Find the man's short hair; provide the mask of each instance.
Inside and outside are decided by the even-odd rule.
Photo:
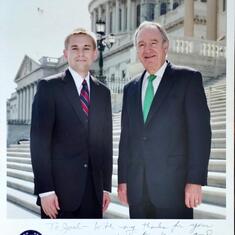
[[[65,49],[69,48],[68,47],[69,41],[72,36],[76,35],[80,35],[80,34],[89,36],[92,40],[92,42],[95,50],[97,47],[97,39],[94,33],[90,31],[83,28],[78,28],[74,30],[65,38],[64,45]]]
[[[165,42],[169,43],[169,40],[167,34],[165,30],[159,23],[155,22],[147,21],[143,21],[145,22],[142,22],[136,30],[134,36],[134,44],[136,47],[137,43],[137,38],[140,31],[144,28],[152,27],[156,27],[158,29],[162,36],[163,42]]]

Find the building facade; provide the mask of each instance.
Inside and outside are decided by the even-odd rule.
[[[136,53],[133,43],[133,35],[135,30],[141,22],[146,20],[158,22],[164,26],[169,35],[170,41],[170,45],[168,59],[174,63],[191,66],[201,71],[204,79],[212,79],[226,73],[226,48],[225,44],[226,40],[226,0],[118,0],[91,0],[88,6],[91,18],[91,28],[94,33],[96,31],[95,26],[97,20],[102,19],[106,24],[106,34],[114,33],[116,41],[111,49],[105,49],[104,54],[104,74],[106,77],[106,81],[112,92],[112,98],[113,112],[121,110],[122,91],[124,84],[128,82],[132,77],[141,72],[143,68],[136,57]],[[26,55],[23,60],[15,78],[17,86],[16,90],[7,101],[8,139],[8,144],[13,143],[21,139],[25,139],[29,138],[29,128],[31,116],[31,108],[34,96],[37,88],[37,84],[40,79],[50,79],[65,70],[67,63],[63,57],[57,58],[43,57],[37,61]],[[93,75],[98,74],[98,60],[92,67]]]

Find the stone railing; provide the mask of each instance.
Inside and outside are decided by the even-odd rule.
[[[10,125],[30,125],[31,124],[31,120],[23,120],[13,119],[9,119],[8,121],[7,119],[7,124]]]
[[[224,43],[206,40],[201,40],[197,39],[189,38],[170,37],[170,45],[169,52],[177,53],[182,54],[191,54],[208,57],[225,58],[226,56],[226,47]]]
[[[113,94],[121,94],[123,91],[123,89],[125,85],[129,80],[130,79],[126,80],[120,79],[115,79],[115,81],[111,81],[110,79],[107,79],[106,83],[109,88]]]

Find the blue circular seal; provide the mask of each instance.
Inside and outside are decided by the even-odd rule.
[[[28,230],[26,231],[25,231],[19,235],[42,235],[42,234],[34,230]]]

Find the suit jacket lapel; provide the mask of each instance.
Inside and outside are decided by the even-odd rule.
[[[86,126],[88,126],[87,119],[87,118],[84,112],[81,107],[80,98],[75,84],[71,74],[70,74],[69,70],[66,70],[66,74],[64,78],[64,90],[66,94],[78,117],[82,123]]]
[[[171,74],[172,70],[171,65],[169,62],[168,64],[165,71],[161,81],[159,85],[158,89],[154,97],[150,110],[145,124],[148,125],[151,120],[153,117],[158,111],[161,105],[166,98],[169,92],[172,87],[174,79],[173,78]]]
[[[146,72],[146,71],[139,77],[140,78],[136,80],[136,84],[135,84],[137,92],[136,91],[133,97],[133,102],[135,103],[131,106],[134,107],[135,107],[135,112],[133,116],[138,119],[137,121],[143,125],[144,125],[143,113],[142,106],[142,84],[144,76]]]
[[[95,78],[91,76],[90,77],[90,101],[89,114],[90,118],[91,118],[96,116],[91,114],[94,113],[99,113],[99,111],[96,112],[96,108],[98,108],[99,101],[101,97],[100,98],[99,92],[97,88],[97,87],[99,84],[98,80]]]

